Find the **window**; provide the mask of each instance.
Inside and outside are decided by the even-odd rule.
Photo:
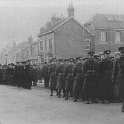
[[[120,32],[117,31],[115,37],[115,43],[120,43]]]
[[[103,32],[102,30],[100,40],[102,41],[106,41],[106,32]]]
[[[52,50],[52,39],[49,39],[49,49]]]
[[[44,45],[46,51],[47,49],[47,40],[44,40]]]
[[[43,50],[43,41],[40,41],[40,50]]]
[[[45,42],[46,44],[45,43],[46,47],[47,48],[45,48],[47,52],[49,49],[49,40],[47,38]]]

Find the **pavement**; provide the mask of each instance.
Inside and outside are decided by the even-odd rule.
[[[116,103],[108,104],[86,104],[82,102],[78,102],[76,103],[71,100],[66,101],[62,98],[58,98],[55,96],[49,96],[49,90],[41,87],[35,87],[30,90],[28,90],[20,88],[10,86],[0,85],[0,124],[124,124],[124,113],[121,113],[121,104]]]

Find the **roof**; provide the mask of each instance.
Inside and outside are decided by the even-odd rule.
[[[96,14],[92,19],[92,20],[84,25],[88,26],[89,30],[91,30],[91,32],[93,28],[98,29],[124,29],[124,15],[119,15],[105,14]],[[90,25],[92,26],[89,26]]]
[[[39,34],[38,37],[39,37],[45,34],[51,33],[53,29],[54,28],[65,21],[66,20],[68,19],[66,18],[62,20],[57,22],[57,23],[53,25],[47,29],[43,29],[45,30]]]
[[[53,27],[49,30],[45,32],[38,35],[40,37],[47,34],[51,33],[55,31],[63,25],[69,21],[73,19],[75,22],[83,28],[89,33],[91,32],[87,30],[89,29],[83,27],[83,25],[82,25],[76,20],[72,17],[69,17],[65,19]]]

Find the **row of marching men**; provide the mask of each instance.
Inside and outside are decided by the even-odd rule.
[[[112,51],[108,50],[104,51],[104,57],[103,55],[101,59],[100,56],[95,56],[93,51],[88,53],[89,57],[87,58],[83,58],[79,57],[75,59],[73,58],[56,60],[56,58],[53,58],[49,64],[45,63],[43,67],[41,68],[36,68],[32,66],[28,63],[17,63],[17,65],[9,64],[11,65],[5,66],[0,66],[0,81],[1,83],[6,82],[6,84],[12,85],[25,88],[27,89],[31,89],[32,83],[32,81],[35,82],[38,80],[43,78],[44,80],[45,87],[50,87],[51,94],[50,95],[52,96],[55,90],[57,96],[59,97],[63,96],[66,100],[72,97],[75,102],[79,100],[80,99],[87,102],[88,103],[95,103],[101,101],[99,102],[107,103],[111,102],[115,99],[120,100],[123,102],[122,110],[124,113],[124,47],[119,47],[120,55],[115,57],[118,57],[115,59],[110,56],[111,52]]]
[[[105,52],[104,50],[104,57],[100,58],[100,56],[98,56],[94,55],[94,52],[89,52],[89,57],[87,58],[79,58],[81,57],[74,59],[75,58],[65,59],[61,59],[57,60],[54,58],[52,59],[50,64],[45,64],[43,68],[42,68],[44,76],[42,75],[44,78],[45,83],[45,87],[50,87],[51,94],[49,95],[53,96],[54,91],[58,97],[64,97],[65,99],[66,100],[72,97],[74,101],[75,102],[81,99],[82,100],[89,104],[90,103],[98,103],[96,102],[109,103],[114,101],[115,99],[119,101],[123,99],[120,93],[119,84],[116,79],[117,72],[116,65],[118,59],[115,59],[110,56],[111,52],[110,50],[106,50]],[[50,75],[48,77],[47,73],[48,74]],[[48,68],[48,69],[45,68],[49,67]]]
[[[4,84],[9,85],[20,87],[27,89],[31,89],[32,83],[33,80],[35,82],[37,80],[36,75],[36,69],[33,69],[28,62],[17,62],[16,65],[12,63],[7,65],[1,65],[0,68],[0,84]]]

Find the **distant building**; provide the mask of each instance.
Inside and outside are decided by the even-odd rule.
[[[17,48],[16,55],[16,62],[21,62],[26,61],[31,59],[33,55],[33,51],[32,53],[33,49],[33,47],[32,47],[34,44],[34,39],[31,37],[29,37],[28,40],[17,45],[16,50]]]
[[[40,45],[38,41],[37,39],[37,41],[32,43],[30,47],[30,54],[31,52],[30,56],[29,61],[30,59],[31,64],[40,64],[41,62],[39,59],[39,48],[40,50],[39,45]]]
[[[8,60],[8,63],[14,63],[24,61],[30,57],[27,56],[27,52],[31,50],[28,49],[30,44],[28,43],[30,42],[22,42],[18,44],[17,43],[16,47],[12,48],[10,52],[8,53],[8,59],[9,57],[10,59],[11,57],[11,61],[9,61],[9,59]],[[14,55],[14,59],[13,57]]]
[[[6,46],[6,48],[2,49],[1,53],[0,54],[0,62],[1,64],[14,63],[16,62],[16,53],[15,55],[16,49],[16,42],[13,42],[13,43]]]
[[[113,15],[101,14],[97,14],[91,19],[92,20],[88,22],[83,25],[91,32],[95,34],[95,50],[96,52],[100,52],[106,49],[109,49],[114,52],[118,50],[117,49],[120,45],[123,46],[124,46],[124,15]]]

